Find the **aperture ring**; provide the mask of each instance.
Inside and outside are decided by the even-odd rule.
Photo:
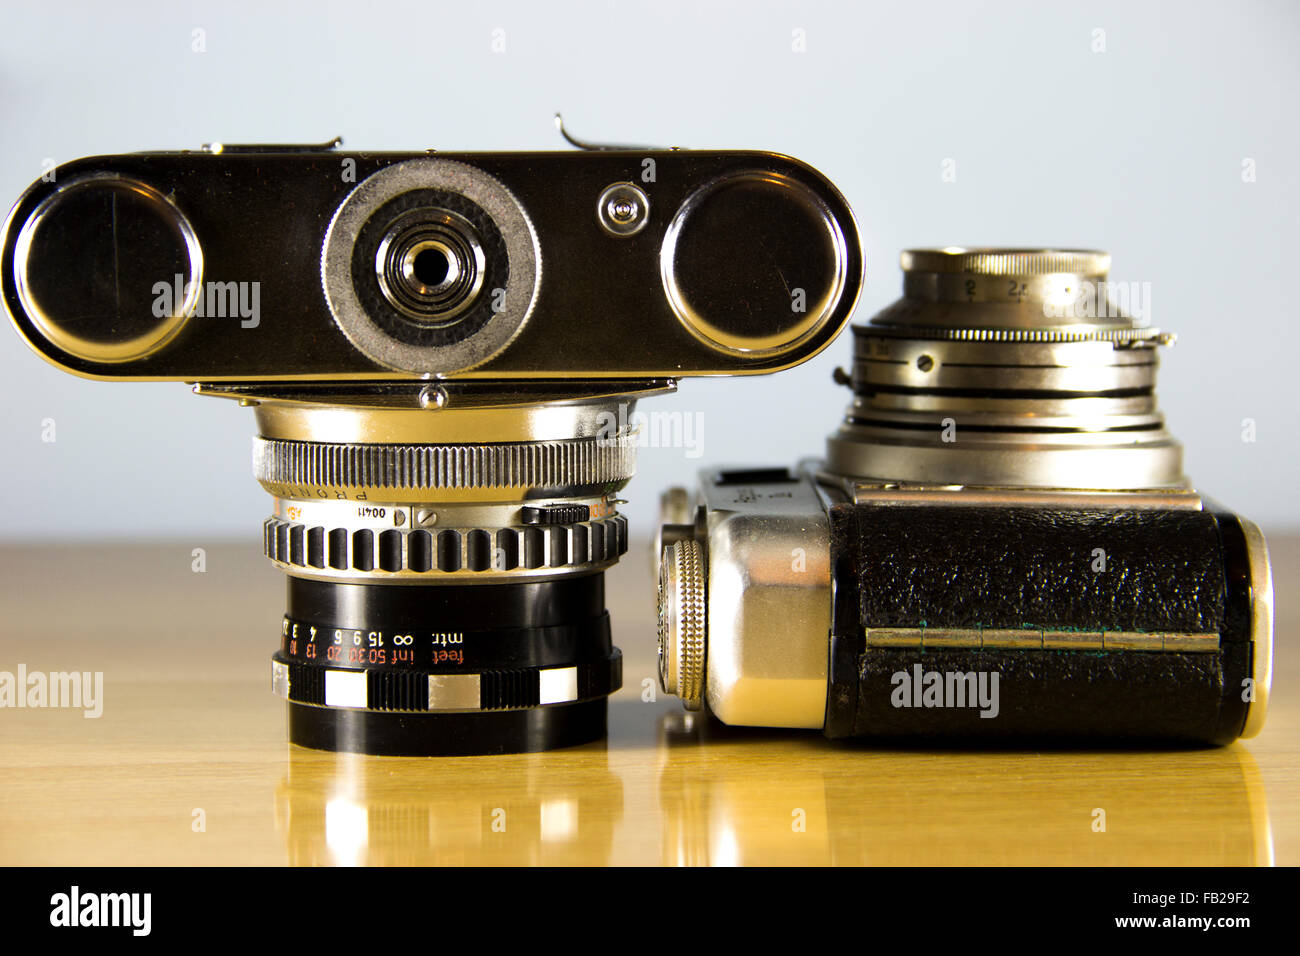
[[[304,495],[361,489],[400,490],[493,488],[514,489],[545,489],[627,482],[635,472],[636,437],[580,438],[567,440],[481,444],[387,444],[331,443],[254,438],[253,476],[273,493],[292,498],[291,490],[302,490]]]
[[[264,554],[274,562],[307,571],[376,573],[383,576],[472,576],[543,570],[588,570],[618,560],[628,549],[628,526],[626,516],[616,514],[611,517],[572,524],[495,528],[391,529],[320,527],[271,518],[264,522]]]

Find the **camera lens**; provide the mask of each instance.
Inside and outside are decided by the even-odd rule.
[[[973,249],[951,248],[903,252],[904,296],[862,326],[855,326],[854,401],[842,426],[828,442],[828,468],[835,474],[885,482],[1012,487],[1126,489],[1177,486],[1183,481],[1181,446],[1166,429],[1156,398],[1157,347],[1173,340],[1147,322],[1149,301],[1141,285],[1108,281],[1110,256],[1096,251],[1043,249]]]
[[[288,701],[290,741],[312,748],[395,755],[484,754],[544,750],[597,740],[606,732],[606,697],[621,686],[621,653],[612,645],[602,575],[627,549],[627,525],[614,496],[633,474],[635,445],[631,434],[603,436],[592,427],[604,403],[539,417],[515,408],[418,408],[418,390],[409,391],[409,408],[304,407],[264,402],[257,410],[263,436],[255,440],[254,474],[275,499],[274,514],[264,525],[264,553],[289,576],[287,611],[273,667],[274,689]],[[316,440],[323,432],[399,436],[427,431],[432,415],[449,436],[516,431],[523,440],[496,443],[334,442]]]

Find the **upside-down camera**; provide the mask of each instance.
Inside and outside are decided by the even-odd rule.
[[[451,154],[342,152],[336,142],[319,146],[234,146],[89,158],[62,165],[25,191],[5,222],[1,278],[6,306],[20,334],[46,361],[80,376],[119,381],[176,380],[254,408],[257,424],[252,468],[274,503],[264,528],[265,554],[288,575],[288,607],[273,664],[273,688],[288,701],[290,740],[309,747],[381,754],[468,754],[539,750],[599,739],[605,733],[607,698],[621,683],[621,654],[612,642],[602,575],[628,547],[618,494],[632,476],[637,436],[627,429],[629,405],[688,376],[756,374],[788,368],[819,352],[845,324],[858,296],[864,266],[852,213],[834,186],[809,166],[777,154],[742,151],[630,150]]]

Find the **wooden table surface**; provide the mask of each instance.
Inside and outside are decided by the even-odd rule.
[[[814,732],[735,731],[687,716],[675,699],[643,690],[654,685],[654,608],[646,548],[638,546],[608,577],[616,640],[625,653],[624,689],[612,699],[608,742],[545,754],[468,758],[379,758],[311,752],[285,743],[284,704],[269,691],[269,664],[284,607],[283,578],[261,556],[253,533],[245,543],[205,545],[206,571],[192,571],[194,543],[0,547],[0,671],[103,671],[103,716],[87,720],[79,710],[0,709],[0,864],[19,864],[1294,864],[1300,861],[1300,671],[1288,647],[1300,621],[1292,596],[1300,585],[1300,537],[1271,539],[1278,599],[1277,666],[1270,720],[1260,737],[1225,748],[1165,751],[960,752],[833,745]],[[1098,808],[1105,810],[1106,832],[1093,831]]]

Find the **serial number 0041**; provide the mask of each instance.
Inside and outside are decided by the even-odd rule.
[[[466,635],[462,632],[395,632],[325,627],[294,621],[286,617],[282,625],[282,649],[287,656],[309,662],[358,666],[392,666],[399,667],[464,665]]]

